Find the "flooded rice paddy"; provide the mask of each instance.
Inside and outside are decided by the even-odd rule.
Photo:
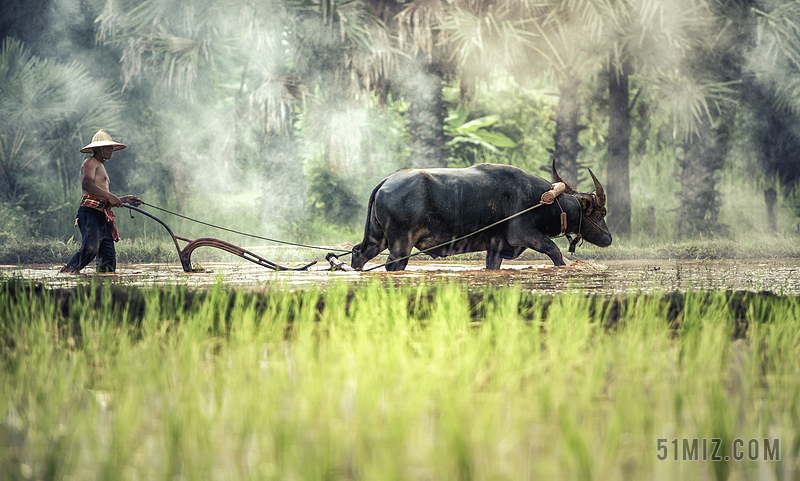
[[[289,289],[324,288],[336,282],[347,282],[356,285],[376,280],[387,283],[415,285],[422,282],[457,281],[469,289],[516,286],[526,291],[538,293],[549,293],[581,291],[594,294],[616,294],[627,292],[710,290],[724,290],[765,291],[780,294],[800,295],[800,259],[771,259],[767,260],[737,260],[695,261],[675,260],[575,261],[566,267],[555,267],[548,262],[504,262],[502,270],[487,271],[482,261],[467,262],[425,261],[411,262],[406,271],[391,273],[380,270],[368,272],[352,272],[332,271],[324,261],[303,272],[274,272],[252,263],[203,263],[201,272],[185,273],[178,263],[121,265],[116,273],[100,275],[105,281],[140,287],[156,287],[167,284],[200,288],[220,282],[229,287],[259,290],[272,287]],[[67,288],[93,279],[92,268],[87,268],[79,275],[58,274],[58,265],[29,265],[25,266],[0,266],[0,275],[21,277],[43,283],[50,288]]]

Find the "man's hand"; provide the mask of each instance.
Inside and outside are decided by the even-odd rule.
[[[107,200],[110,204],[113,207],[121,207],[123,203],[123,201],[119,198],[113,194],[109,194],[109,198],[108,196]]]
[[[140,205],[144,202],[136,196],[134,195],[128,195],[120,198],[121,202],[129,204],[135,207],[141,206]]]

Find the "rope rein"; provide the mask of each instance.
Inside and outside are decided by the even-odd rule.
[[[234,230],[208,223],[185,216],[159,207],[145,202],[141,203],[158,210],[193,222],[229,232],[245,236],[259,239],[271,242],[299,247],[328,251],[329,253],[331,250],[343,253],[339,255],[351,254],[351,251],[348,251],[340,249],[333,249],[329,247],[314,246],[295,243],[273,239]]]

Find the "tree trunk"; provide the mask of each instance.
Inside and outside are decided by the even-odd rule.
[[[3,178],[4,182],[0,186],[0,194],[1,198],[5,201],[13,201],[15,198],[16,185],[14,177],[8,173],[4,173]]]
[[[555,148],[553,154],[557,169],[562,178],[568,182],[572,187],[577,189],[578,177],[577,155],[582,149],[578,142],[578,136],[583,127],[579,126],[579,119],[580,107],[577,94],[578,82],[571,78],[566,78],[560,87],[560,96],[556,112],[557,118],[554,139]]]
[[[767,228],[772,233],[777,233],[777,208],[776,210],[777,202],[777,192],[772,188],[768,188],[764,193],[766,208]]]
[[[613,65],[609,70],[609,117],[608,140],[608,167],[606,179],[608,210],[607,222],[610,229],[615,235],[629,235],[631,231],[631,204],[629,162],[630,126],[630,116],[628,74],[628,65],[624,65],[620,71]]]
[[[409,145],[410,152],[409,167],[416,168],[447,167],[446,161],[448,149],[445,145],[444,125],[445,121],[445,111],[442,92],[442,76],[428,68],[428,72],[419,74],[405,86],[405,94],[409,101],[407,117],[408,121]]]
[[[682,152],[676,152],[677,161],[682,170],[680,176],[681,193],[680,212],[678,224],[679,237],[691,237],[714,230],[717,226],[717,218],[718,210],[717,193],[715,188],[716,156],[711,130],[704,122],[699,124],[698,131],[683,143]]]
[[[723,227],[718,222],[719,201],[716,189],[716,174],[722,169],[727,154],[736,113],[736,107],[728,107],[723,109],[722,113],[718,119],[718,128],[712,129],[708,124],[708,120],[699,123],[697,134],[693,134],[683,145],[683,156],[677,155],[678,164],[683,169],[680,176],[681,190],[681,204],[678,230],[680,236],[695,236],[699,234],[717,232]]]
[[[729,85],[737,84],[729,98],[721,101],[708,99],[708,103],[712,110],[713,119],[703,118],[699,123],[697,131],[685,142],[682,154],[676,156],[682,171],[680,175],[681,191],[681,203],[678,227],[680,236],[694,236],[698,234],[715,232],[724,227],[718,223],[719,200],[715,187],[716,175],[723,166],[731,142],[737,110],[736,105],[747,88],[739,82],[752,76],[744,72],[750,56],[749,50],[754,46],[757,21],[752,9],[759,3],[753,0],[743,0],[734,2],[709,2],[708,6],[724,27],[715,41],[712,49],[699,48],[689,53],[687,65],[688,71],[697,78]]]

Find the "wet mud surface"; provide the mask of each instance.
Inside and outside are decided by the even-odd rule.
[[[275,272],[251,263],[204,263],[202,272],[184,273],[179,264],[152,264],[120,265],[116,273],[95,276],[89,267],[80,275],[58,274],[58,265],[0,266],[0,276],[17,276],[41,283],[50,288],[69,288],[97,277],[106,282],[149,288],[165,285],[180,285],[201,288],[220,282],[229,287],[259,290],[276,287],[286,289],[325,288],[336,282],[346,282],[355,285],[376,281],[386,283],[415,285],[421,283],[460,282],[468,289],[517,286],[523,290],[536,293],[581,292],[596,294],[617,294],[631,292],[710,290],[730,290],[800,295],[800,259],[771,259],[761,260],[682,261],[647,260],[625,261],[575,261],[565,267],[554,267],[549,262],[533,263],[504,262],[502,270],[486,271],[483,262],[418,261],[410,264],[406,271],[391,273],[380,270],[368,272],[332,272],[324,261],[304,272]]]

